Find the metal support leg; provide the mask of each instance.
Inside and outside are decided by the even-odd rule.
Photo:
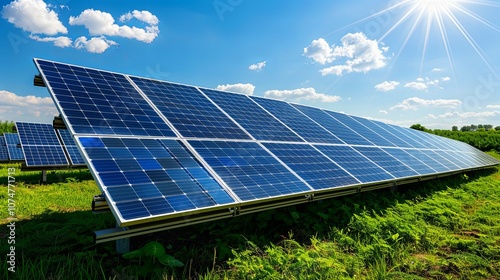
[[[114,242],[116,242],[116,249],[117,253],[122,254],[130,251],[130,238],[124,238],[122,239],[118,239]],[[124,227],[123,229],[122,227],[121,229],[125,231]],[[118,224],[117,222],[117,227],[119,228]]]
[[[42,170],[41,179],[42,183],[46,183],[47,181],[47,172],[46,170]]]

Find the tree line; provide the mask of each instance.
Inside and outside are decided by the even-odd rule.
[[[15,123],[12,121],[0,121],[0,134],[7,132],[9,133],[11,132],[15,132]]]
[[[500,152],[500,126],[493,127],[493,125],[470,125],[464,126],[459,130],[457,126],[453,126],[451,130],[435,129],[429,129],[425,127],[420,124],[413,124],[410,128],[423,131],[437,135],[453,139],[464,142],[483,151],[497,150],[496,151]]]

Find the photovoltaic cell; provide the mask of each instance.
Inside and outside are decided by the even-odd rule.
[[[438,172],[444,172],[449,171],[451,170],[439,162],[430,157],[425,153],[423,151],[419,150],[407,149],[409,150],[405,150],[405,151],[425,164]]]
[[[275,197],[309,191],[311,189],[258,144],[251,142],[205,141],[190,140],[189,143],[197,152],[237,196],[243,201],[250,201],[258,199]]]
[[[295,144],[267,143],[264,146],[267,148],[282,161],[315,189],[323,189],[359,184],[359,181],[349,174],[336,164],[315,149],[311,145]]]
[[[300,112],[289,104],[284,102],[269,99],[249,97],[263,107],[273,115],[279,119],[291,129],[304,138],[307,142],[334,143],[339,144],[343,142]]]
[[[397,178],[401,178],[415,176],[420,175],[409,166],[408,166],[403,163],[396,158],[390,155],[377,147],[354,147],[356,150],[369,159],[374,162]]]
[[[213,104],[195,87],[157,81],[141,78],[131,77],[134,83],[142,90],[161,112],[184,137],[213,138],[240,139],[251,139],[243,130],[241,130],[238,126]]]
[[[357,117],[351,117],[366,127],[370,129],[389,141],[391,143],[395,145],[396,146],[404,148],[413,148],[413,146],[399,138],[391,132],[386,129],[386,127],[380,126],[377,122],[370,120]]]
[[[292,142],[303,142],[303,140],[264,110],[245,95],[229,93],[220,91],[205,89],[201,89],[208,97],[227,113],[257,140],[289,141]]]
[[[41,60],[36,60],[40,70],[60,107],[70,123],[75,133],[92,134],[103,134],[147,136],[175,136],[175,134],[133,86],[124,75]]]
[[[421,175],[424,175],[437,173],[437,171],[427,165],[418,159],[414,157],[405,151],[405,150],[397,148],[382,148],[383,150],[399,160],[405,164],[410,167]]]
[[[155,217],[183,211],[234,203],[234,199],[224,190],[186,148],[179,140],[170,140],[92,137],[79,137],[78,139],[91,161],[91,168],[98,174],[107,197],[115,204],[123,222],[140,218]]]
[[[347,146],[332,146],[316,145],[314,146],[352,175],[363,183],[389,180],[394,178],[393,176],[362,155],[352,148]]]
[[[48,166],[69,165],[62,147],[51,124],[30,123],[16,122],[16,126],[20,139],[21,145],[25,155],[26,166]]]
[[[0,136],[0,161],[8,161],[9,159],[9,157],[7,147],[4,136]]]
[[[59,135],[62,141],[63,147],[67,152],[72,165],[83,165],[86,163],[85,162],[73,139],[71,135],[67,129],[58,129],[57,132]]]
[[[21,145],[18,134],[16,133],[4,133],[4,136],[7,147],[9,158],[11,161],[15,161],[24,160],[24,156],[23,151],[20,145]]]
[[[293,104],[293,106],[305,114],[333,134],[338,138],[347,144],[354,145],[375,145],[369,141],[365,138],[349,128],[349,127],[338,121],[320,109],[299,105]]]
[[[333,117],[337,120],[364,137],[374,144],[378,146],[395,146],[395,145],[374,131],[370,129],[362,124],[356,121],[356,119],[351,116],[325,110],[323,111]]]

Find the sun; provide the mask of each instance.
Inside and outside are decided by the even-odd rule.
[[[456,44],[460,38],[454,37],[450,38],[451,34],[461,38],[460,44],[468,43],[485,65],[495,76],[499,77],[494,70],[486,58],[485,53],[474,37],[463,22],[467,18],[469,25],[472,21],[476,27],[482,26],[493,30],[500,33],[500,28],[497,24],[492,22],[473,11],[470,7],[476,6],[480,6],[493,9],[500,10],[500,2],[496,0],[397,0],[392,2],[388,7],[351,24],[345,28],[354,26],[364,22],[376,19],[386,14],[397,14],[398,16],[392,20],[391,24],[387,28],[376,41],[381,42],[387,37],[391,35],[402,36],[402,43],[394,57],[395,62],[417,30],[424,30],[424,36],[422,47],[420,69],[420,75],[424,64],[425,58],[431,38],[430,33],[437,32],[441,39],[442,45],[446,53],[453,76],[455,72],[453,64],[452,49],[451,43]],[[397,32],[403,25],[407,27],[405,32]]]

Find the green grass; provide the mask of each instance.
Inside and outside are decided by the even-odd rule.
[[[416,184],[399,187],[398,191],[381,190],[278,209],[132,238],[132,249],[141,248],[150,241],[158,241],[166,247],[166,253],[186,265],[179,268],[123,258],[114,252],[114,242],[93,245],[92,231],[115,226],[112,214],[94,215],[90,210],[91,197],[100,193],[88,171],[64,170],[48,173],[49,184],[39,184],[40,172],[23,172],[16,170],[16,215],[19,220],[16,224],[16,274],[8,273],[6,261],[1,266],[0,279],[142,279],[136,276],[140,271],[145,279],[500,279],[500,174],[498,167]],[[7,168],[13,165],[0,165],[0,201],[7,203]],[[6,210],[0,213],[0,236],[7,237],[8,233],[6,226],[9,217]],[[10,246],[3,237],[0,250],[5,255]],[[149,268],[144,274],[145,264]],[[499,154],[489,153],[497,158]]]

